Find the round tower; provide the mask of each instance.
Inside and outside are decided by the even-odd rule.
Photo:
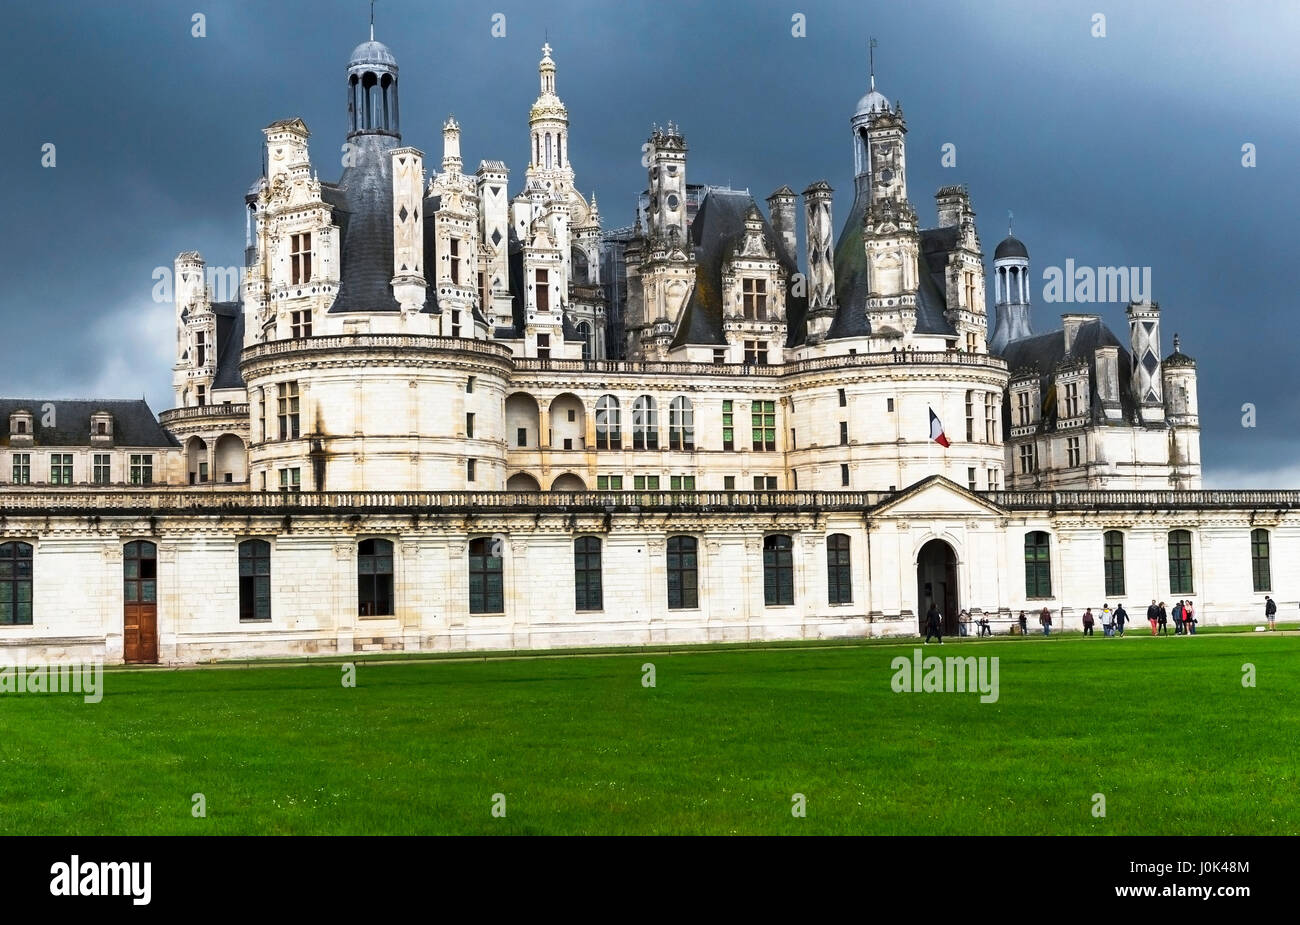
[[[373,39],[373,26],[370,40],[359,45],[353,50],[348,64],[349,110],[349,138],[361,134],[382,134],[400,137],[398,95],[398,66],[394,56],[386,45]]]
[[[989,347],[990,352],[1000,354],[1009,343],[1032,335],[1030,320],[1030,276],[1028,251],[1024,244],[1010,233],[997,247],[994,254],[995,308],[995,328]]]

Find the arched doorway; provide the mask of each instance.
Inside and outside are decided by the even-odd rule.
[[[523,491],[534,492],[540,490],[540,486],[536,478],[527,473],[516,473],[507,478],[506,490],[511,491]]]
[[[201,437],[193,436],[187,441],[186,448],[188,475],[188,480],[190,485],[205,483],[209,480],[208,457],[208,445]]]
[[[586,490],[586,486],[581,478],[571,473],[564,473],[555,479],[552,484],[550,490],[555,491],[581,492]]]
[[[943,617],[943,635],[956,635],[958,631],[959,596],[956,553],[946,541],[934,539],[926,543],[919,552],[917,562],[918,625],[921,633],[925,633],[925,620],[932,601],[938,608]]]

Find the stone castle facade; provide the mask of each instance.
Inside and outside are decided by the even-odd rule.
[[[932,600],[954,621],[959,606],[1003,614],[1046,605],[1069,614],[1114,598],[1196,598],[1207,620],[1245,619],[1284,576],[1268,563],[1299,543],[1288,493],[1201,492],[1195,362],[1178,347],[1163,356],[1160,306],[1130,303],[1128,337],[1120,340],[1094,315],[1065,315],[1060,330],[1036,335],[1031,323],[1028,249],[1012,236],[996,246],[993,331],[986,306],[985,260],[969,192],[958,185],[938,190],[934,225],[925,227],[908,195],[904,112],[872,87],[850,117],[856,180],[846,223],[835,240],[832,188],[823,180],[774,192],[762,211],[748,192],[687,182],[688,145],[679,127],[656,128],[646,144],[647,182],[632,229],[604,230],[596,200],[578,192],[568,111],[557,94],[556,63],[545,46],[527,137],[528,163],[515,196],[505,161],[487,160],[465,173],[458,122],[445,121],[439,170],[401,138],[398,63],[373,37],[347,62],[347,134],[340,180],[321,181],[299,118],[264,128],[267,171],[249,188],[241,301],[214,302],[203,257],[187,251],[175,259],[175,406],[156,421],[143,403],[4,401],[0,410],[0,570],[0,646],[103,653],[132,662],[300,652],[664,642],[913,632]]]

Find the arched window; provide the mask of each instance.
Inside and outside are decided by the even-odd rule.
[[[698,607],[698,573],[697,540],[689,536],[673,536],[667,540],[667,575],[668,605],[669,609],[693,609]]]
[[[611,395],[605,395],[598,400],[595,413],[596,449],[621,449],[620,405],[617,399]]]
[[[1254,529],[1251,534],[1251,553],[1253,586],[1254,592],[1266,592],[1271,591],[1270,541],[1269,531],[1263,529]]]
[[[33,546],[23,542],[6,542],[0,545],[0,625],[31,625],[33,621]]]
[[[575,610],[580,611],[598,611],[603,609],[601,542],[600,538],[587,536],[574,539],[575,592]]]
[[[852,602],[852,587],[850,557],[850,538],[844,534],[835,534],[827,537],[828,603],[833,604],[846,604]]]
[[[585,321],[577,324],[577,332],[582,338],[582,359],[589,360],[593,359],[593,341],[591,333],[591,326]]]
[[[1170,594],[1194,594],[1191,543],[1191,533],[1187,530],[1173,530],[1168,535],[1168,550],[1170,585]]]
[[[546,154],[545,167],[552,167],[552,137],[550,133],[547,133],[545,137],[545,156]]]
[[[271,546],[269,542],[254,539],[241,542],[238,547],[239,591],[239,617],[241,621],[266,620],[271,619]]]
[[[634,449],[658,449],[657,405],[653,397],[644,394],[635,400],[633,408],[633,439]]]
[[[794,604],[792,539],[787,535],[772,535],[765,537],[763,546],[764,588],[765,605],[769,606]]]
[[[1024,547],[1026,598],[1051,598],[1050,547],[1050,537],[1046,532],[1037,531],[1026,534]]]
[[[694,450],[694,430],[693,407],[689,399],[684,396],[680,396],[673,399],[670,405],[670,419],[669,424],[670,450]]]
[[[504,613],[503,586],[503,562],[499,545],[503,541],[488,537],[482,537],[469,542],[469,588],[470,612],[476,614]]]
[[[366,539],[358,544],[358,585],[359,615],[366,616],[393,615],[393,543],[383,539]]]
[[[1104,558],[1105,592],[1108,597],[1119,597],[1125,595],[1124,535],[1121,531],[1114,530],[1104,533]]]

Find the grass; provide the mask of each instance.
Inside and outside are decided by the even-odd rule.
[[[1300,640],[1291,636],[1223,633],[1170,641],[1132,633],[1125,639],[1084,638],[961,640],[924,654],[998,656],[1000,698],[987,705],[971,694],[895,694],[890,660],[910,655],[916,641],[869,645],[605,654],[593,657],[360,663],[357,688],[343,688],[338,663],[248,666],[233,670],[107,672],[103,702],[86,705],[78,695],[0,695],[0,834],[679,833],[1299,834]],[[807,818],[793,818],[791,798],[798,792],[807,798]],[[206,796],[207,818],[190,815],[195,792]],[[1244,663],[1256,666],[1257,688],[1241,685]],[[656,687],[642,687],[642,664],[655,665]],[[505,794],[506,817],[492,817],[493,794]],[[1091,815],[1095,793],[1106,796],[1106,817]]]

